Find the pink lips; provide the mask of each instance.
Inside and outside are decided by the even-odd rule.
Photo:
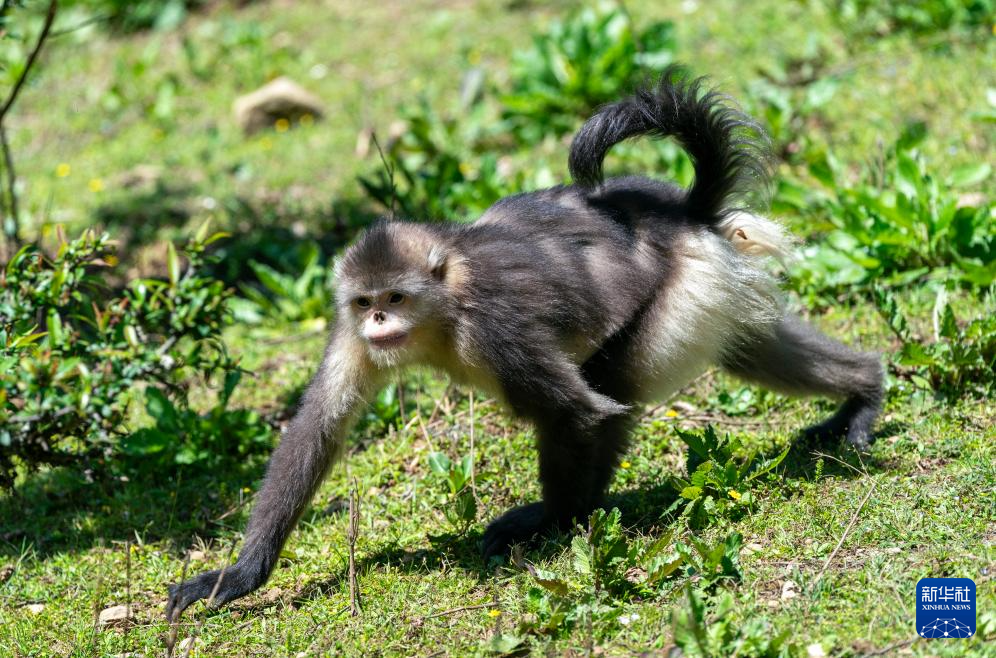
[[[379,349],[387,349],[400,346],[407,340],[407,333],[398,333],[394,334],[389,334],[375,337],[371,337],[368,339],[371,345],[372,346]]]

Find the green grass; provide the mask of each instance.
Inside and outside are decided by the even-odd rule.
[[[155,269],[155,249],[140,258],[139,245],[214,216],[248,241],[257,227],[226,201],[238,198],[253,208],[277,207],[268,221],[305,224],[304,231],[337,230],[363,207],[355,175],[376,168],[376,154],[363,160],[353,154],[358,132],[370,126],[384,134],[399,105],[425,93],[437,108],[455,108],[462,71],[479,63],[496,85],[506,76],[510,52],[529,46],[530,32],[574,3],[517,3],[347,2],[254,3],[236,11],[221,3],[167,34],[140,34],[112,40],[86,30],[55,40],[10,120],[30,232],[47,235],[58,222],[79,229],[111,205],[146,210],[156,230],[134,235],[123,256]],[[215,612],[196,606],[186,613],[179,637],[197,634],[194,656],[475,655],[496,632],[511,632],[529,616],[530,575],[509,565],[488,569],[476,546],[486,522],[510,506],[538,497],[531,429],[515,423],[492,402],[478,400],[471,418],[466,394],[420,375],[408,385],[408,414],[417,402],[428,425],[429,441],[417,423],[401,429],[356,431],[348,460],[323,485],[264,590]],[[720,520],[698,534],[713,543],[736,530],[744,536],[743,581],[734,587],[734,622],[765,618],[803,647],[818,642],[828,655],[990,656],[996,633],[996,414],[991,401],[941,402],[895,390],[870,455],[859,457],[844,447],[794,448],[774,478],[757,485],[758,508],[736,521]],[[179,467],[168,473],[111,481],[66,471],[43,471],[0,498],[0,656],[162,654],[169,630],[162,613],[166,583],[181,579],[189,550],[203,553],[187,565],[187,573],[224,565],[237,542],[265,463],[258,459],[218,474]],[[929,135],[923,148],[942,171],[996,155],[990,126],[971,117],[986,109],[986,89],[996,87],[996,41],[985,32],[860,38],[842,31],[818,2],[639,2],[626,3],[638,24],[671,17],[677,24],[680,58],[739,97],[762,72],[795,60],[816,63],[840,79],[835,99],[805,125],[805,135],[855,169],[893,141],[907,121],[927,120]],[[767,452],[788,444],[796,430],[832,412],[830,403],[761,395],[753,410],[729,418],[715,396],[740,385],[712,372],[682,392],[676,418],[663,407],[644,420],[612,490],[632,540],[654,539],[669,527],[660,514],[674,499],[666,477],[681,474],[685,456],[673,426],[693,428],[713,421],[720,430],[739,431]],[[323,338],[313,324],[229,330],[229,347],[254,374],[236,392],[235,405],[253,407],[279,423],[319,360]],[[628,623],[606,618],[558,637],[531,639],[533,654],[661,655],[672,642],[672,611],[686,606],[683,577],[667,583],[659,596],[622,605]],[[328,118],[313,126],[244,139],[231,122],[231,100],[275,74],[288,74],[328,102]],[[965,642],[916,641],[912,592],[919,577],[964,576],[976,579],[984,636]],[[456,457],[467,454],[473,422],[478,518],[465,534],[456,534],[444,515],[445,482],[427,466],[431,449]],[[896,349],[891,333],[870,303],[851,297],[812,319],[829,333],[870,349]],[[349,615],[345,500],[355,479],[360,500],[359,577],[363,614]],[[142,163],[158,166],[171,193],[138,194],[120,184],[122,174]],[[537,565],[558,573],[569,573],[568,538],[526,555]],[[127,628],[100,628],[94,614],[127,601],[136,613]],[[904,291],[916,327],[929,327],[932,297]],[[959,312],[993,313],[979,295],[957,295]],[[163,84],[177,86],[173,111],[153,109]],[[538,146],[564,175],[565,143]],[[195,72],[184,60],[182,38],[193,42]],[[796,583],[796,597],[782,598],[785,581]],[[975,190],[990,195],[996,190],[992,177]],[[57,177],[57,164],[70,164],[70,175]]]

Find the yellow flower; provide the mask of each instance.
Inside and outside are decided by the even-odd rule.
[[[274,126],[275,130],[279,133],[286,132],[290,128],[290,124],[287,118],[280,118],[275,121]]]
[[[678,412],[672,409],[666,411],[664,415],[669,418],[675,418],[679,416]]]
[[[472,174],[473,170],[470,164],[465,162],[460,162],[458,166],[459,171],[464,177],[468,177]]]
[[[269,137],[265,137],[260,140],[260,146],[265,150],[269,150],[273,147],[273,142]]]
[[[481,52],[475,49],[468,52],[468,62],[472,65],[476,65],[480,63],[482,58]]]
[[[311,113],[306,113],[301,116],[299,122],[304,127],[311,126],[314,122],[314,117]]]
[[[736,500],[740,500],[741,498],[741,494],[737,491],[733,489],[729,489],[731,490],[728,490],[728,494],[732,499]]]
[[[495,618],[501,615],[501,611],[497,609],[490,609],[488,613],[489,617]]]
[[[631,467],[631,463],[628,461],[625,461],[621,462],[620,467],[624,469],[628,469]]]
[[[241,491],[243,492],[241,493],[250,493],[251,491],[252,490],[248,487],[243,487]]]
[[[55,172],[57,177],[62,178],[67,177],[71,172],[71,166],[67,163],[61,163],[57,165]]]
[[[98,193],[104,190],[104,185],[103,181],[99,178],[92,178],[88,183],[89,188],[93,193]]]

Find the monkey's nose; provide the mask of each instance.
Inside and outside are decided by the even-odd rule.
[[[386,314],[382,311],[376,311],[373,315],[374,321],[378,323],[383,323],[386,319]]]

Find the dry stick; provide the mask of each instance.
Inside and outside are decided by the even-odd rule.
[[[19,233],[20,225],[14,186],[15,179],[13,161],[7,141],[3,121],[7,113],[13,106],[50,32],[57,10],[57,0],[50,0],[44,23],[34,47],[29,55],[24,67],[4,103],[0,108],[0,140],[2,144],[6,166],[6,173],[10,197],[10,207],[13,226],[13,230],[10,235],[15,243],[19,240]]]
[[[470,428],[469,432],[471,464],[470,481],[471,491],[477,504],[479,510],[483,508],[483,504],[479,497],[476,487],[475,470],[476,472],[475,461],[475,397],[473,389],[469,394],[469,417]]]
[[[389,219],[393,221],[396,217],[396,212],[397,190],[394,175],[394,169],[393,165],[389,164],[377,137],[376,131],[371,131],[371,138],[378,152],[382,164],[387,174],[391,193],[391,202]]]
[[[125,543],[126,555],[126,611],[124,633],[124,643],[127,651],[128,646],[128,639],[131,622],[131,543],[129,538]]]
[[[36,43],[25,64],[25,66],[13,87],[8,97],[2,106],[0,106],[0,125],[5,116],[15,102],[18,95],[26,80],[27,76],[34,64],[49,33],[55,18],[57,7],[57,0],[50,0],[42,30]]]
[[[226,571],[233,555],[235,546],[233,542],[226,557],[225,566],[223,566],[219,573],[218,578],[209,596],[206,604],[208,608],[212,607],[214,600],[221,585]],[[182,658],[189,658],[191,652],[204,624],[205,616],[202,616],[199,620],[193,631],[185,648]]]
[[[396,387],[400,414],[403,419],[406,417],[406,404],[403,378],[399,377]]]
[[[348,542],[350,606],[351,615],[355,617],[362,613],[356,568],[355,549],[358,536],[359,516],[357,486],[354,477],[349,499],[349,524],[347,530],[347,542]]]
[[[5,166],[4,172],[7,183],[6,196],[4,203],[4,211],[9,213],[13,223],[12,235],[19,235],[19,212],[15,186],[16,186],[16,172],[14,166],[12,154],[10,149],[5,127],[0,124],[0,145],[2,148]]]
[[[824,564],[822,568],[813,583],[811,589],[820,582],[825,572],[842,546],[844,541],[857,519],[866,503],[877,486],[877,481],[873,481],[871,486],[855,511],[849,523],[844,532],[841,536],[835,548]]]
[[[95,587],[94,603],[93,616],[93,631],[91,637],[91,650],[93,655],[97,655],[96,646],[97,638],[99,631],[99,621],[101,589],[103,582],[103,568],[98,572]],[[102,559],[100,565],[102,567]]]
[[[172,658],[178,632],[179,624],[179,615],[175,615],[174,617],[168,620],[170,624],[170,630],[166,640],[167,658]],[[188,552],[185,557],[181,570],[181,574],[179,582],[185,582],[190,560],[190,553]]]
[[[863,471],[833,455],[816,451],[815,450],[812,454],[822,458],[826,458],[836,462],[852,470],[861,475],[869,476],[868,471]]]
[[[890,645],[878,650],[862,654],[862,658],[866,658],[874,656],[889,655],[893,653],[896,650],[912,644],[918,640],[918,636],[917,637]]]
[[[464,606],[454,608],[428,615],[422,618],[426,620],[445,616],[459,612],[473,610],[491,608],[499,606],[497,602],[489,602],[487,603]]]

